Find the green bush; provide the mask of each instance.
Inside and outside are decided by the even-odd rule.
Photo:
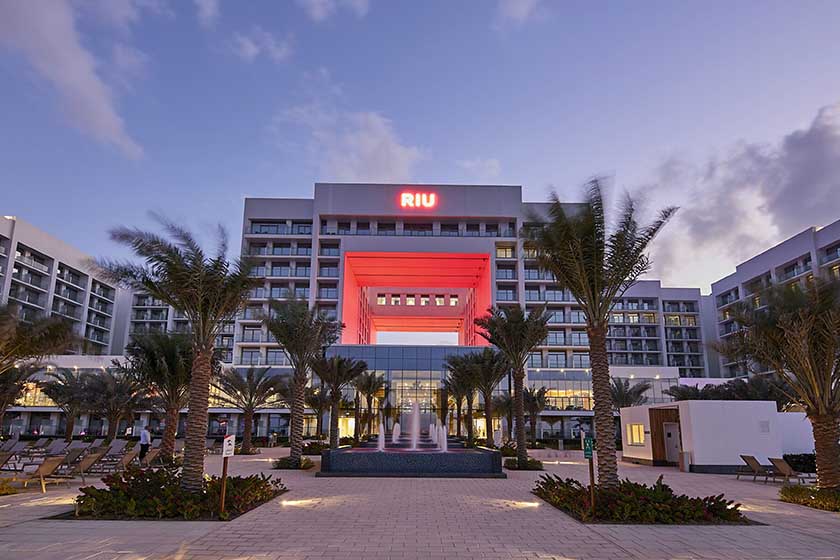
[[[836,512],[840,512],[840,490],[832,489],[819,489],[815,487],[800,485],[786,485],[781,488],[780,493],[780,499],[785,502],[803,505],[817,509]]]
[[[532,492],[559,509],[584,522],[603,522],[637,524],[697,524],[704,523],[715,524],[726,523],[741,524],[749,522],[740,511],[740,505],[724,498],[722,494],[700,498],[675,494],[669,486],[664,483],[661,475],[653,486],[623,480],[617,489],[604,489],[596,487],[596,507],[594,517],[591,510],[590,488],[573,479],[563,479],[555,475],[542,475]]]
[[[499,449],[503,457],[516,457],[516,449],[514,443],[508,442],[504,444]]]
[[[262,474],[245,477],[228,477],[227,482],[225,514],[219,516],[219,497],[222,480],[218,477],[206,477],[203,492],[191,493],[180,489],[181,475],[177,468],[144,469],[132,466],[122,472],[109,475],[103,478],[106,488],[88,487],[80,488],[81,495],[76,498],[77,516],[104,519],[152,519],[181,518],[188,520],[230,519],[246,512],[272,499],[287,490],[279,480]]]
[[[314,466],[314,462],[305,456],[300,458],[300,467],[292,466],[291,462],[290,457],[284,457],[273,460],[273,469],[291,469],[308,470]]]
[[[519,470],[540,471],[544,470],[542,462],[538,460],[529,457],[527,460],[527,465],[524,469],[520,469],[517,464],[517,458],[510,458],[506,459],[504,463],[504,467],[510,470]]]
[[[783,459],[796,471],[804,473],[816,473],[816,455],[812,453],[808,454],[787,454],[783,455]]]
[[[318,441],[314,441],[304,444],[302,447],[302,454],[305,455],[316,456],[320,456],[322,451],[329,449],[329,444],[325,442]]]
[[[358,442],[352,437],[349,436],[339,437],[339,446],[343,446],[347,445],[354,446],[358,445]]]

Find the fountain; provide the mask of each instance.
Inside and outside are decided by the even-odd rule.
[[[419,404],[416,400],[412,406],[410,422],[411,438],[411,444],[410,449],[414,451],[418,450],[418,445],[420,434],[420,411]]]
[[[493,440],[496,447],[501,447],[502,443],[502,431],[500,430],[495,430],[493,434]]]
[[[448,435],[445,426],[442,425],[438,427],[438,442],[440,450],[444,453],[448,451],[448,441],[447,437]]]
[[[429,435],[431,439],[434,443],[438,444],[438,440],[437,435],[438,437],[438,431],[434,422],[432,422],[429,426]]]
[[[400,426],[398,422],[397,421],[394,425],[392,433],[392,444],[396,446],[399,442],[400,436]]]
[[[379,424],[379,429],[377,439],[377,450],[381,452],[385,451],[386,438],[385,435],[385,428],[384,424],[381,420]]]

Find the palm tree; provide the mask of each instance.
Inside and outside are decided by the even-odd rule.
[[[282,383],[283,378],[275,375],[270,375],[270,368],[260,368],[250,367],[243,373],[233,368],[223,370],[211,380],[211,386],[220,393],[214,396],[224,404],[242,410],[244,423],[241,450],[242,454],[250,454],[252,450],[252,435],[254,418],[257,411],[270,405],[280,398],[278,383]]]
[[[324,354],[327,348],[338,340],[343,324],[319,315],[314,308],[310,308],[306,301],[293,298],[285,301],[269,300],[269,315],[262,319],[268,330],[282,347],[293,369],[291,382],[292,400],[290,411],[290,467],[299,467],[302,453],[305,404],[305,391],[312,362]]]
[[[663,390],[663,394],[670,396],[676,401],[689,400],[700,400],[712,398],[713,397],[706,396],[710,389],[714,389],[715,387],[711,385],[704,386],[702,390],[697,385],[674,385]]]
[[[0,377],[23,363],[37,362],[49,355],[62,353],[74,344],[78,338],[71,323],[59,317],[53,316],[48,317],[39,315],[22,318],[16,305],[1,305],[0,310]]]
[[[315,411],[316,415],[316,437],[323,437],[323,418],[324,414],[329,408],[331,404],[329,393],[324,387],[310,387],[306,387],[304,397],[305,405]]]
[[[385,387],[385,382],[384,377],[373,372],[364,372],[353,382],[356,389],[365,399],[367,411],[367,433],[372,435],[372,423],[375,416],[373,408],[373,400],[376,394]]]
[[[523,395],[526,364],[529,355],[548,335],[547,325],[549,317],[544,308],[538,307],[527,313],[519,306],[512,307],[490,308],[486,316],[476,319],[475,324],[482,329],[479,334],[495,346],[505,355],[513,372],[514,390],[513,405],[516,428],[517,466],[521,469],[527,468],[527,444],[525,428],[525,415]]]
[[[456,379],[450,376],[443,380],[444,389],[454,404],[456,419],[456,437],[460,438],[462,435],[462,413],[463,405],[466,395],[466,388]]]
[[[613,378],[611,386],[612,407],[616,412],[621,408],[642,405],[649,401],[645,394],[651,387],[650,383],[646,382],[637,383],[631,387],[628,379]]]
[[[75,421],[86,409],[88,397],[87,391],[88,387],[86,376],[65,368],[61,368],[54,371],[47,371],[46,379],[39,382],[40,389],[61,409],[65,416],[66,422],[65,440],[68,442],[72,441]]]
[[[18,368],[13,368],[0,374],[0,428],[2,428],[4,416],[8,408],[14,405],[23,393],[27,383],[35,372],[34,368],[29,366],[25,366]]]
[[[446,357],[445,362],[445,368],[449,371],[450,387],[454,385],[454,390],[462,395],[466,403],[467,442],[472,445],[474,438],[474,429],[473,420],[474,404],[477,387],[479,360],[480,354],[476,353],[461,356],[457,355],[451,355]]]
[[[359,360],[354,360],[342,357],[336,357],[328,358],[322,357],[313,361],[311,366],[313,371],[320,379],[324,387],[328,389],[331,404],[329,437],[331,449],[337,449],[339,445],[339,409],[344,388],[360,378],[368,368],[366,362]]]
[[[226,256],[228,249],[227,236],[223,228],[219,225],[216,251],[211,257],[206,253],[192,234],[182,227],[160,216],[155,216],[168,238],[133,228],[121,227],[111,230],[111,239],[131,249],[143,262],[100,260],[97,265],[111,278],[135,290],[147,293],[178,310],[189,320],[193,359],[189,390],[188,411],[181,485],[187,491],[195,493],[203,490],[205,439],[207,434],[209,393],[215,352],[215,338],[226,321],[232,320],[244,305],[255,280],[249,276],[250,264],[239,260],[229,261]]]
[[[765,305],[758,309],[747,303],[734,304],[731,315],[742,328],[716,346],[718,352],[735,361],[742,360],[756,370],[771,369],[786,383],[784,390],[793,402],[802,408],[812,425],[815,445],[818,487],[835,489],[840,488],[840,369],[840,284],[814,280],[804,289],[797,287],[773,287],[760,294],[760,301]]]
[[[615,438],[607,436],[613,432],[613,420],[608,357],[606,347],[609,317],[616,298],[620,298],[639,278],[651,268],[651,261],[646,252],[651,242],[676,211],[675,207],[664,208],[653,223],[641,228],[636,220],[636,205],[628,195],[621,208],[616,226],[610,233],[606,218],[600,179],[596,178],[587,183],[586,201],[570,212],[554,193],[546,222],[535,216],[533,224],[524,229],[525,247],[535,253],[540,268],[553,274],[560,287],[569,291],[583,311],[586,320],[590,351],[595,433],[601,435],[595,442],[597,452],[598,484],[607,487],[617,487],[619,482],[617,469]]]
[[[122,419],[132,420],[135,412],[148,404],[142,386],[133,377],[117,371],[107,369],[85,376],[86,385],[85,390],[88,401],[87,407],[89,411],[106,419],[108,423],[107,440],[112,440],[116,437],[119,424]]]
[[[524,401],[525,407],[528,412],[532,443],[535,447],[537,442],[537,426],[540,414],[545,408],[546,404],[546,395],[547,391],[546,387],[540,387],[539,389],[527,388],[524,391]]]
[[[498,417],[507,417],[507,432],[506,437],[509,442],[512,438],[512,426],[513,404],[513,399],[509,393],[505,392],[494,397],[492,406]]]
[[[475,378],[475,384],[478,391],[482,396],[484,407],[484,413],[486,425],[486,445],[490,447],[494,446],[492,423],[494,409],[493,404],[493,393],[498,384],[505,378],[510,369],[507,360],[502,353],[486,347],[482,352],[474,354],[476,363]]]
[[[189,336],[184,334],[155,333],[146,335],[134,335],[126,350],[126,363],[122,365],[117,364],[117,369],[134,376],[151,398],[152,403],[158,410],[162,410],[165,418],[165,426],[160,447],[162,456],[171,458],[174,454],[180,411],[189,405],[189,390],[194,359],[193,346]],[[218,370],[218,360],[214,360],[213,371]]]

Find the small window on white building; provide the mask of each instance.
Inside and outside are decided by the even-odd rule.
[[[400,296],[398,295],[392,295],[391,298],[391,305],[394,306],[399,306],[400,304]]]
[[[377,305],[386,305],[386,295],[384,294],[378,294],[377,297]]]
[[[639,446],[644,445],[645,439],[644,424],[626,424],[626,436],[628,445],[635,445]]]
[[[415,296],[413,295],[407,295],[406,298],[406,305],[409,306],[414,306],[415,304]]]
[[[428,306],[429,304],[429,296],[427,295],[421,295],[420,298],[420,305],[423,306]]]
[[[449,298],[450,306],[457,306],[458,304],[458,296],[453,294]]]

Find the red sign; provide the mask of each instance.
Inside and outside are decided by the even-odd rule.
[[[437,196],[435,193],[421,192],[402,192],[400,195],[400,206],[403,208],[413,208],[417,209],[422,208],[434,208],[437,204]]]

